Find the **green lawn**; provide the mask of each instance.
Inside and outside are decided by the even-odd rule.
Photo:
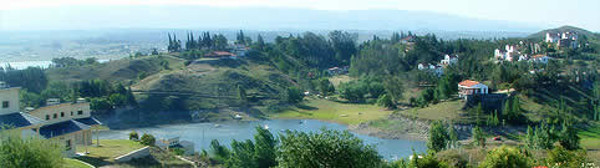
[[[393,112],[383,108],[369,104],[355,104],[335,102],[322,99],[311,98],[307,98],[308,99],[304,104],[285,111],[280,113],[275,113],[270,115],[271,118],[296,119],[314,119],[334,122],[351,125],[359,124],[360,123],[375,120],[387,117],[387,116]]]
[[[68,158],[64,158],[65,162],[63,163],[66,163],[62,166],[65,168],[89,168],[91,167],[86,164],[82,163],[82,162],[75,159]]]
[[[578,134],[581,139],[581,146],[587,148],[587,149],[600,150],[600,126],[596,125],[598,126],[587,128],[589,129],[582,130],[579,132],[578,133]]]
[[[88,152],[90,153],[83,157],[80,157],[79,159],[96,166],[101,165],[109,164],[114,162],[114,158],[116,157],[144,147],[144,145],[142,145],[137,142],[132,141],[128,140],[114,140],[100,139],[100,147],[96,147],[95,145],[88,146]],[[85,152],[85,146],[78,146],[76,152],[81,153]]]
[[[436,104],[432,104],[427,107],[421,108],[414,108],[402,111],[401,113],[408,116],[412,116],[417,118],[429,120],[455,120],[460,119],[460,114],[463,113],[462,109],[465,103],[459,100],[454,101],[441,102]]]

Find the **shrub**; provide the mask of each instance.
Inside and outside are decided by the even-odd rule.
[[[144,145],[152,146],[154,145],[156,140],[154,136],[153,135],[144,133],[141,138],[141,139],[140,143]]]
[[[135,131],[131,131],[133,132],[129,133],[129,140],[134,140],[135,141],[139,140],[139,136],[137,132]]]
[[[502,146],[493,149],[488,153],[484,160],[479,166],[481,168],[516,168],[531,167],[529,157],[524,154],[518,149],[513,147]]]
[[[21,131],[14,131],[10,130],[6,131],[0,129],[0,167],[30,167],[47,168],[62,167],[63,163],[63,158],[61,153],[61,149],[58,145],[47,140],[36,138],[29,138],[23,139],[20,135]]]

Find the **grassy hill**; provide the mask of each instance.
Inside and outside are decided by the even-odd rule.
[[[113,81],[119,81],[126,83],[133,81],[139,78],[155,74],[164,70],[171,70],[183,68],[185,61],[176,57],[166,56],[147,56],[145,57],[130,59],[123,59],[112,61],[106,63],[89,65],[59,68],[53,68],[46,71],[47,75],[50,80],[54,80],[73,81],[97,79]],[[161,65],[161,62],[168,62],[168,69],[165,69],[165,66]]]

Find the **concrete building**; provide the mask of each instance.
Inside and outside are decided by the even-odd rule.
[[[39,136],[46,139],[51,139],[63,144],[64,149],[63,154],[67,157],[72,157],[76,156],[76,145],[80,144],[86,147],[92,143],[92,127],[102,124],[91,116],[91,111],[88,103],[83,100],[73,103],[61,103],[54,99],[47,101],[48,105],[37,109],[34,109],[26,113],[20,112],[19,95],[20,88],[16,87],[10,87],[4,83],[0,86],[0,101],[3,105],[0,112],[0,125],[10,126],[11,129],[21,129],[22,135],[29,136]]]
[[[194,144],[194,143],[187,141],[180,141],[179,137],[175,137],[171,138],[161,139],[157,141],[156,141],[155,145],[160,148],[166,150],[177,148],[179,148],[183,150],[185,155],[192,155],[195,153]]]

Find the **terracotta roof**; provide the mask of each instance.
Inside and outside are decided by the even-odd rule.
[[[461,82],[460,81],[459,85],[469,87],[471,87],[475,85],[480,84],[479,82],[470,80],[465,80]]]
[[[532,56],[532,58],[538,58],[546,56],[546,55],[539,54],[537,55]]]

